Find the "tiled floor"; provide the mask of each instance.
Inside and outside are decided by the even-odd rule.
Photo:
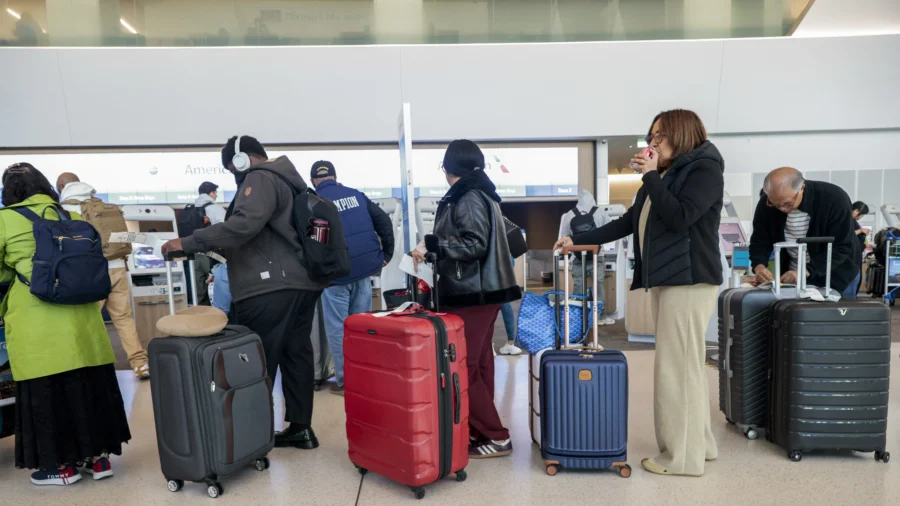
[[[900,461],[889,464],[875,462],[871,454],[807,455],[801,463],[791,463],[780,449],[763,440],[751,441],[729,427],[717,409],[716,370],[709,368],[715,434],[719,443],[720,459],[708,465],[704,478],[659,477],[640,471],[640,458],[655,454],[652,416],[652,351],[630,351],[630,422],[629,461],[635,471],[629,480],[610,473],[562,472],[554,477],[546,476],[537,448],[531,444],[528,426],[528,357],[500,357],[497,361],[497,404],[513,435],[515,450],[512,457],[470,462],[467,481],[459,484],[451,478],[428,488],[426,499],[417,503],[408,489],[370,473],[362,480],[347,458],[342,399],[323,391],[316,395],[314,425],[323,446],[315,451],[274,449],[271,470],[261,473],[251,469],[223,482],[227,492],[215,504],[253,505],[284,504],[324,505],[467,504],[564,504],[807,505],[896,505],[900,496]],[[178,495],[168,492],[159,469],[149,383],[139,383],[126,371],[122,371],[119,379],[129,412],[134,440],[126,447],[123,456],[111,459],[117,476],[97,483],[87,479],[69,488],[39,488],[30,484],[27,471],[13,469],[13,438],[0,440],[0,504],[31,505],[61,504],[80,505],[132,504],[151,505],[210,504],[203,486],[188,484]],[[888,447],[900,454],[900,398],[895,394],[891,405]],[[892,391],[900,392],[900,344],[893,345]]]

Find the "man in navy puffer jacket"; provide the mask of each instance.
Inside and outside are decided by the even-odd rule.
[[[387,214],[360,191],[337,183],[334,165],[327,161],[319,161],[312,165],[310,177],[318,195],[333,202],[339,210],[344,233],[351,257],[352,270],[349,276],[336,280],[322,295],[325,326],[331,352],[334,358],[336,382],[331,385],[330,392],[343,396],[343,336],[343,322],[349,315],[372,311],[372,293],[370,277],[377,274],[391,259],[394,249],[393,223]]]

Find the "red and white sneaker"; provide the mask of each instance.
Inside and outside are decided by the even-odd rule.
[[[93,463],[85,462],[84,472],[92,475],[94,480],[100,480],[114,475],[110,462],[107,457],[102,457]]]
[[[75,466],[69,465],[61,469],[43,469],[32,473],[31,478],[32,483],[36,485],[52,485],[65,486],[73,484],[79,481],[82,477]]]

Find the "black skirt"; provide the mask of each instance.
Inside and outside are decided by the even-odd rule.
[[[122,398],[113,363],[104,366],[88,367],[16,383],[15,459],[17,468],[46,469],[89,459],[105,453],[121,455],[122,445],[130,440],[131,436]]]

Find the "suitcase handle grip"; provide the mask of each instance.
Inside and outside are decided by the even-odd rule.
[[[799,244],[813,244],[834,243],[834,237],[808,237],[806,238],[799,238],[795,241]]]
[[[561,253],[563,255],[568,255],[569,253],[584,252],[592,253],[596,255],[600,249],[598,245],[583,245],[579,246],[571,246],[563,247]]]

